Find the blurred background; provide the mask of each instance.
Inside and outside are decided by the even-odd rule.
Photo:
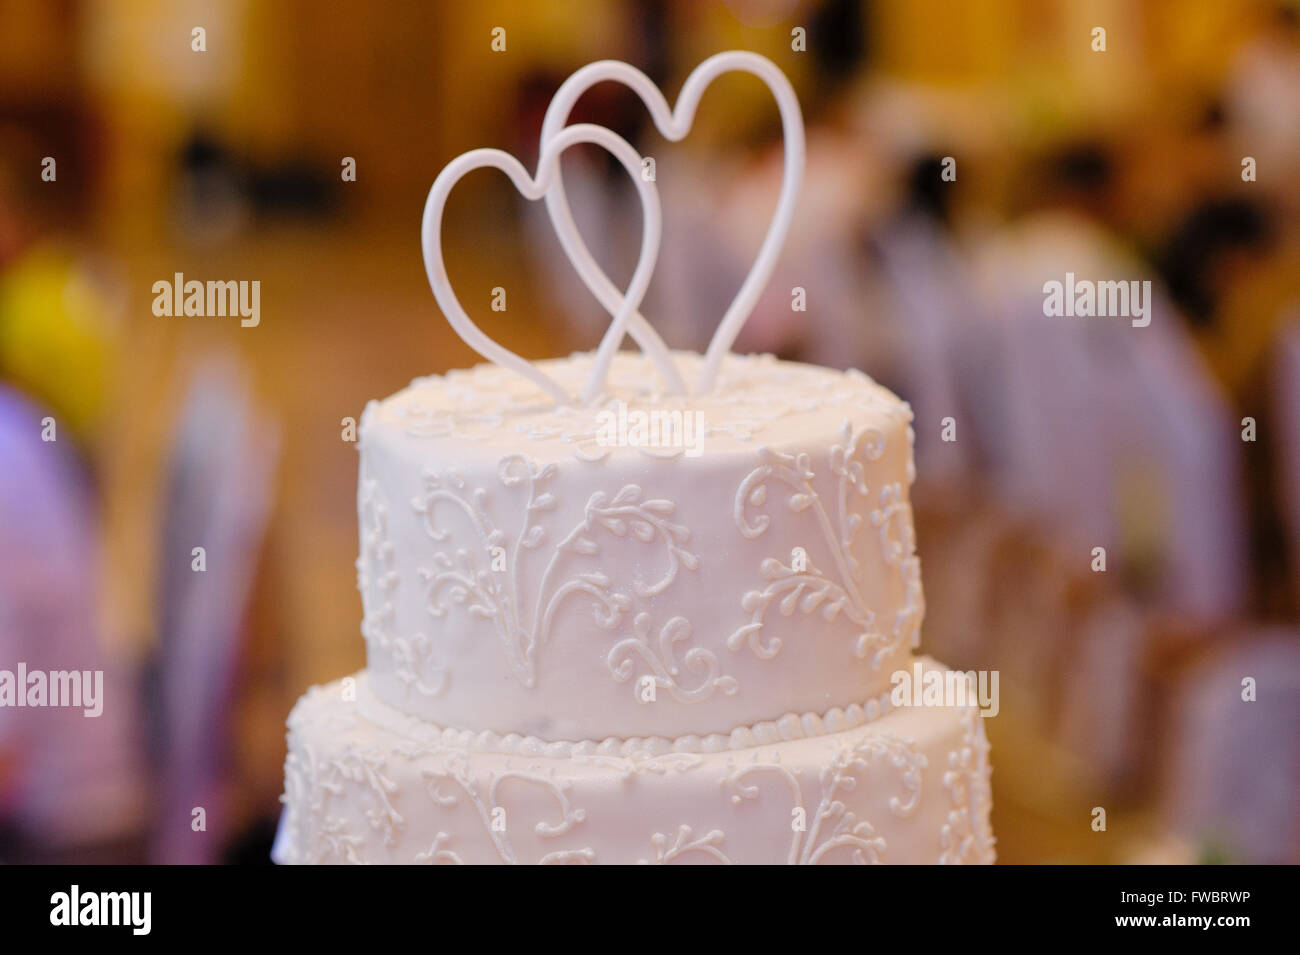
[[[705,56],[734,47],[764,53],[788,73],[801,99],[809,136],[808,174],[786,253],[736,348],[866,371],[912,402],[917,415],[916,517],[928,607],[922,647],[953,666],[1001,671],[1001,714],[987,723],[994,756],[994,825],[1001,862],[1300,862],[1300,3],[1269,0],[1191,4],[1168,0],[738,0],[317,4],[301,0],[0,0],[0,667],[104,669],[106,705],[99,720],[68,709],[0,709],[0,861],[266,861],[280,806],[285,716],[301,691],[364,665],[356,587],[356,457],[343,420],[419,376],[477,362],[439,314],[421,268],[418,228],[425,193],[443,164],[471,147],[500,146],[533,163],[545,105],[567,74],[593,59],[622,58],[645,70],[670,96]],[[665,215],[664,249],[645,310],[674,347],[702,349],[753,258],[775,204],[781,164],[780,126],[769,92],[753,77],[731,74],[710,87],[689,140],[668,149],[632,93],[607,84],[585,95],[573,119],[606,123],[655,159]],[[608,319],[572,275],[544,214],[483,173],[451,197],[446,260],[462,300],[492,336],[529,358],[594,347]],[[632,185],[594,146],[565,156],[568,192],[587,242],[619,284],[630,275],[641,228]],[[1152,321],[1044,318],[1042,282],[1065,276],[1152,281]],[[185,279],[260,281],[260,319],[156,316],[153,284]],[[193,540],[207,541],[205,574],[191,572]],[[806,289],[808,311],[791,311],[792,287]],[[507,289],[507,311],[489,310],[494,287]],[[1093,571],[1093,547],[1106,548],[1106,572]]]

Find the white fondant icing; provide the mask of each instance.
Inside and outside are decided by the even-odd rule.
[[[779,719],[735,728],[728,734],[688,734],[672,739],[660,737],[636,737],[549,741],[529,736],[443,727],[392,707],[374,695],[367,672],[355,674],[358,711],[370,722],[400,736],[421,741],[462,745],[490,752],[540,754],[561,757],[598,751],[616,752],[630,759],[640,759],[669,752],[688,753],[719,752],[726,749],[740,750],[764,743],[789,741],[852,729],[879,718],[891,710],[890,691],[886,691],[862,705],[853,704],[845,708],[836,707],[825,713],[786,714]],[[938,666],[928,658],[920,658],[925,666]]]
[[[665,752],[631,757],[577,745],[563,752],[529,751],[516,739],[502,753],[483,747],[475,735],[425,737],[376,724],[335,685],[311,689],[291,714],[286,774],[286,816],[277,861],[288,863],[785,863],[992,862],[994,850],[989,821],[989,770],[981,719],[975,709],[927,707],[894,710],[871,723],[821,735],[710,753]]]
[[[866,377],[757,357],[731,356],[723,365],[719,392],[687,399],[656,394],[648,359],[623,352],[613,363],[606,400],[641,410],[690,409],[701,413],[708,433],[700,457],[656,457],[637,447],[596,446],[585,423],[602,409],[558,408],[535,389],[491,365],[424,380],[368,409],[362,419],[359,509],[363,531],[360,566],[371,679],[375,694],[390,705],[433,722],[555,740],[720,734],[793,713],[821,713],[880,695],[914,646],[924,608],[906,493],[911,455],[910,408]],[[540,363],[558,383],[582,381],[592,360],[584,355]],[[682,370],[698,371],[701,356],[679,353]]]

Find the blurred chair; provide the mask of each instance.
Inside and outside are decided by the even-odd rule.
[[[1072,654],[1067,663],[1068,678],[1060,680],[1061,708],[1058,738],[1070,751],[1083,759],[1091,772],[1091,781],[1111,794],[1130,788],[1155,744],[1149,734],[1139,731],[1146,721],[1143,706],[1150,689],[1144,679],[1144,654],[1151,636],[1138,604],[1118,593],[1106,593],[1091,606],[1078,608]]]
[[[243,620],[273,493],[273,476],[279,448],[278,430],[257,416],[247,382],[234,362],[224,359],[202,365],[195,374],[176,430],[170,457],[160,556],[159,639],[151,690],[151,739],[155,741],[160,799],[154,842],[155,860],[168,863],[206,863],[217,859],[228,831],[223,815],[222,775],[229,745],[229,727]],[[206,831],[195,831],[197,807],[205,811]],[[199,546],[206,566],[196,570]]]
[[[1300,861],[1300,679],[1300,635],[1291,630],[1273,629],[1240,635],[1186,673],[1171,711],[1166,746],[1171,755],[1163,804],[1170,827],[1195,840],[1204,855],[1242,863],[1294,864]],[[1254,680],[1254,701],[1245,701],[1244,679]]]
[[[1209,623],[1231,620],[1245,605],[1248,570],[1239,441],[1231,410],[1157,282],[1151,285],[1150,327],[1132,328],[1127,318],[1050,318],[1043,315],[1043,280],[1062,280],[1068,270],[1084,278],[1139,278],[1148,272],[1093,225],[1072,216],[1050,215],[1027,220],[986,246],[981,276],[989,299],[987,337],[991,346],[984,372],[994,400],[971,405],[986,418],[975,429],[1000,443],[987,449],[995,484],[1014,508],[1028,508],[1072,545],[1084,566],[1094,545],[1107,547],[1110,572],[1118,571],[1155,606]]]

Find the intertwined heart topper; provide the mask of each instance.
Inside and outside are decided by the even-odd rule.
[[[552,100],[542,125],[541,142],[545,143],[564,127],[576,102],[588,89],[604,81],[620,82],[639,94],[661,134],[672,143],[682,140],[690,132],[702,94],[718,76],[730,72],[747,72],[759,77],[772,90],[782,121],[785,154],[782,186],[775,214],[753,265],[711,339],[697,392],[711,391],[723,356],[727,353],[756,304],[771,275],[790,227],[805,165],[805,139],[802,115],[797,98],[785,74],[769,59],[748,51],[729,51],[707,58],[689,75],[672,109],[656,84],[641,71],[627,63],[612,60],[596,62],[579,69],[562,84]],[[580,276],[609,313],[617,314],[626,301],[592,256],[574,224],[561,176],[556,176],[546,193],[546,203],[559,239]],[[633,311],[627,329],[642,348],[657,335],[637,309]]]
[[[661,233],[659,198],[653,182],[641,174],[640,157],[627,142],[606,128],[588,124],[566,126],[573,107],[585,91],[606,80],[623,83],[639,95],[661,133],[670,141],[679,141],[689,134],[701,96],[718,75],[734,71],[751,73],[764,81],[772,91],[782,119],[785,151],[783,181],[775,214],[753,265],[711,339],[696,393],[711,391],[720,365],[752,311],[773,270],[789,230],[805,164],[804,128],[798,101],[785,75],[770,60],[751,52],[731,51],[708,58],[689,75],[672,109],[658,87],[641,70],[621,61],[600,61],[581,68],[561,85],[550,105],[543,124],[536,177],[531,179],[516,158],[498,150],[482,149],[466,153],[449,164],[436,179],[426,203],[422,228],[425,265],[434,294],[455,331],[481,355],[528,378],[564,404],[572,399],[563,388],[534,365],[490,339],[468,318],[452,291],[442,259],[441,222],[447,195],[458,180],[472,169],[490,166],[503,170],[528,200],[544,197],[559,240],[581,278],[613,319],[597,350],[594,369],[580,397],[587,404],[601,392],[614,354],[628,333],[654,362],[668,393],[681,394],[687,390],[662,338],[638,311],[656,262]],[[580,142],[597,143],[612,153],[634,178],[643,207],[642,253],[626,292],[618,290],[595,260],[574,224],[564,187],[558,158],[566,148]]]

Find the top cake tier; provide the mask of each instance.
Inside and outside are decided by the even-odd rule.
[[[371,691],[390,706],[446,727],[561,740],[729,735],[735,729],[866,703],[889,690],[891,672],[905,665],[918,637],[924,607],[909,498],[913,467],[910,407],[866,376],[754,356],[727,356],[713,394],[663,397],[650,361],[634,353],[618,354],[601,401],[589,408],[559,406],[528,382],[491,364],[424,379],[366,409],[361,425],[359,585]],[[538,363],[546,373],[575,390],[592,368],[589,354]],[[675,354],[686,380],[698,379],[700,356]]]

